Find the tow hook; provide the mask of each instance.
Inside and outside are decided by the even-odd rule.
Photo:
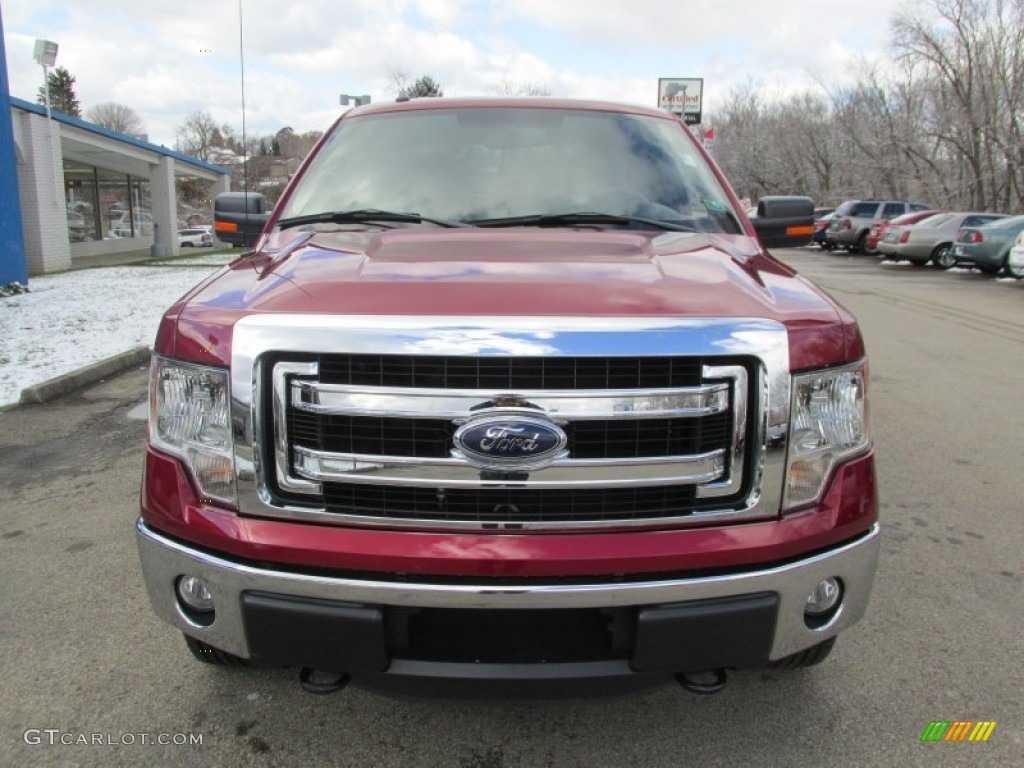
[[[305,691],[319,695],[325,695],[337,692],[345,688],[351,681],[351,676],[344,673],[326,672],[303,666],[300,673],[300,684]]]
[[[725,669],[719,669],[698,673],[699,677],[695,679],[685,672],[679,672],[674,676],[680,686],[694,694],[707,695],[718,693],[726,686],[727,676]],[[705,679],[709,677],[713,679]]]

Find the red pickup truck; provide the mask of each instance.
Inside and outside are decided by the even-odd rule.
[[[872,586],[879,544],[873,450],[867,427],[865,350],[854,317],[764,248],[809,239],[812,205],[807,198],[767,198],[749,220],[718,169],[679,119],[655,109],[563,100],[443,98],[360,107],[342,116],[306,160],[273,212],[256,247],[182,297],[162,318],[152,362],[151,413],[137,534],[146,585],[156,614],[181,631],[196,659],[224,665],[255,661],[295,666],[306,688],[325,693],[356,679],[378,685],[581,686],[675,678],[691,691],[712,692],[724,686],[727,670],[815,665],[829,653],[836,635],[863,616]]]

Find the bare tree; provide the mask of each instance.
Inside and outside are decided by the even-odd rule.
[[[500,79],[493,87],[493,92],[498,96],[521,97],[548,97],[552,95],[551,90],[545,84],[533,81],[517,81],[506,76]]]
[[[210,114],[202,111],[196,111],[189,116],[181,126],[179,126],[176,133],[179,149],[184,152],[205,161],[209,160],[211,147],[221,145],[214,141],[215,135],[220,134],[221,130]]]
[[[755,199],[764,194],[798,191],[829,203],[851,198],[881,197],[908,198],[952,208],[1016,212],[1024,208],[1024,0],[927,0],[896,17],[893,26],[892,61],[878,68],[863,68],[853,86],[830,90],[825,83],[819,92],[769,102],[751,86],[734,90],[714,116],[717,158],[741,194]]]
[[[925,78],[934,84],[932,118],[927,128],[934,137],[954,179],[960,184],[950,192],[971,207],[1011,210],[1024,204],[1024,143],[1021,136],[1024,107],[1024,0],[929,0],[928,14],[908,12],[901,13],[894,22],[894,37],[898,57],[920,70]]]
[[[105,128],[127,134],[134,135],[141,135],[146,132],[140,117],[132,108],[125,105],[113,102],[105,102],[93,106],[86,112],[86,119]]]

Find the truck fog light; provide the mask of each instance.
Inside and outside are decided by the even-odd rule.
[[[214,607],[214,602],[212,594],[206,582],[198,576],[186,575],[179,578],[177,585],[177,591],[179,599],[185,608],[192,612],[207,614],[213,613]]]
[[[842,595],[842,589],[840,581],[833,577],[828,577],[818,583],[808,596],[805,605],[805,619],[810,627],[821,626],[829,620],[840,602]]]

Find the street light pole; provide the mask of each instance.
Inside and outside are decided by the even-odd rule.
[[[51,163],[52,182],[55,192],[55,201],[58,209],[62,202],[62,196],[57,183],[56,157],[53,148],[53,135],[49,80],[49,68],[55,64],[58,48],[58,44],[52,41],[36,39],[34,49],[34,59],[43,67],[44,77],[44,83],[45,103],[47,119],[47,134],[48,146]]]

